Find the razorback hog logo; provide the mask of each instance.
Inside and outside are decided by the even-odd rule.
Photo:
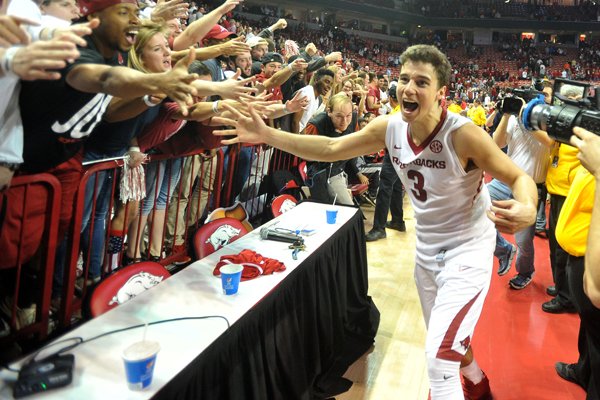
[[[285,199],[282,203],[279,210],[280,213],[284,213],[290,210],[296,206],[296,203],[288,199]]]
[[[213,247],[215,251],[229,243],[230,239],[238,235],[241,230],[237,229],[230,225],[225,224],[221,226],[215,230],[211,236],[207,239],[205,243],[210,243]]]
[[[163,276],[156,276],[146,272],[139,272],[128,279],[128,280],[119,290],[109,303],[109,305],[118,304],[122,304],[141,293],[157,285],[163,280]]]

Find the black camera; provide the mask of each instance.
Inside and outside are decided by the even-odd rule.
[[[595,88],[586,83],[557,78],[554,84],[552,105],[545,104],[543,96],[538,96],[527,103],[522,115],[523,126],[528,130],[542,130],[547,132],[550,137],[562,143],[569,143],[573,127],[579,126],[600,136],[600,88]]]

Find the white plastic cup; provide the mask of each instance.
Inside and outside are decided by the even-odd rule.
[[[228,295],[232,295],[238,292],[239,285],[243,269],[243,266],[238,264],[228,264],[223,266],[219,269],[221,277],[222,282],[222,286],[224,294]]]
[[[157,354],[160,349],[159,343],[154,341],[141,341],[132,344],[123,351],[122,357],[124,361],[128,386],[130,390],[142,390],[148,387],[152,381],[154,368],[156,363]]]

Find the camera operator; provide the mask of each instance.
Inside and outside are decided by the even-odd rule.
[[[533,178],[538,188],[539,201],[544,201],[544,197],[540,196],[547,171],[547,163],[554,141],[543,131],[528,132],[521,129],[518,122],[518,115],[524,103],[523,99],[516,97],[507,97],[502,101],[501,108],[502,116],[492,138],[501,149],[508,145],[507,154],[515,164]],[[517,290],[524,289],[531,281],[535,271],[534,262],[534,251],[533,240],[535,232],[535,224],[516,233],[515,238],[519,251],[516,263],[517,274],[509,280],[510,287]],[[498,275],[505,275],[509,270],[517,248],[497,233],[495,255],[499,261]],[[506,184],[494,178],[488,185],[488,189],[493,200],[506,200],[512,198],[512,192]]]
[[[571,292],[567,280],[566,266],[568,255],[562,247],[558,244],[555,232],[559,216],[574,177],[574,172],[580,163],[577,157],[577,149],[564,143],[558,143],[553,152],[546,180],[546,187],[550,195],[549,226],[548,235],[550,251],[550,259],[552,272],[555,285],[546,289],[547,294],[555,297],[542,305],[543,311],[553,313],[575,312]],[[560,90],[561,95],[573,100],[580,99],[583,94],[583,89],[570,85],[563,85]]]
[[[580,327],[578,343],[579,356],[576,363],[557,362],[554,367],[561,378],[579,385],[587,391],[587,399],[600,399],[600,368],[596,368],[600,362],[600,312],[598,298],[598,249],[597,245],[599,229],[598,212],[593,212],[594,205],[600,204],[600,199],[595,195],[596,183],[600,174],[600,138],[581,128],[574,128],[570,142],[581,150],[577,157],[583,163],[574,170],[574,178],[561,210],[556,229],[556,237],[559,244],[568,254],[566,266],[567,282],[572,296],[572,300],[580,318]],[[586,295],[586,291],[594,301],[594,305]]]

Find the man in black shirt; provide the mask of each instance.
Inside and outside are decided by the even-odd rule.
[[[139,24],[137,0],[80,0],[81,10],[86,20],[100,19],[100,25],[87,39],[87,47],[79,48],[81,57],[61,71],[61,79],[54,81],[25,82],[21,91],[20,105],[24,128],[24,163],[22,169],[25,173],[51,172],[61,181],[62,199],[59,232],[59,239],[64,234],[72,215],[74,196],[82,174],[81,159],[82,140],[90,135],[100,121],[113,96],[142,101],[142,96],[163,93],[179,103],[185,111],[197,90],[189,83],[196,77],[187,73],[187,64],[192,61],[186,58],[168,73],[147,74],[120,66],[125,63],[123,55],[133,45]]]
[[[310,187],[311,197],[315,200],[326,203],[332,203],[336,197],[336,204],[353,205],[352,198],[347,188],[348,182],[344,169],[347,163],[351,173],[362,183],[368,183],[368,178],[358,171],[355,159],[338,161],[330,163],[309,161],[307,165],[308,186]],[[321,135],[331,137],[338,137],[353,133],[358,129],[357,119],[357,113],[353,111],[353,106],[350,98],[341,93],[330,98],[327,107],[327,111],[317,114],[309,121],[304,130],[305,134]]]

